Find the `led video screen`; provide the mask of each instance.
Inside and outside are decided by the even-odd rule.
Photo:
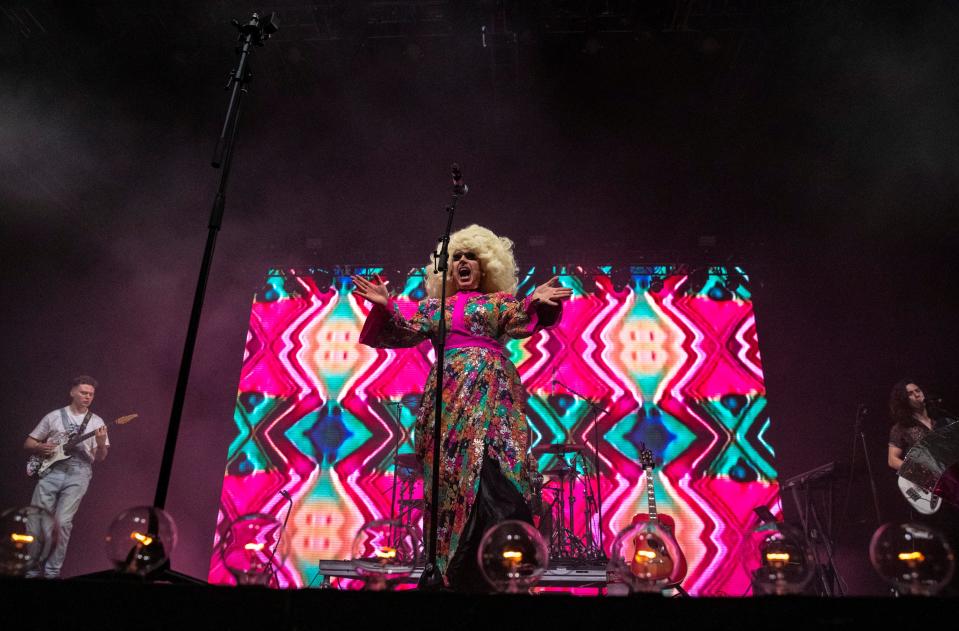
[[[646,477],[638,457],[642,444],[653,452],[657,465],[653,474],[658,511],[674,517],[677,538],[689,565],[684,588],[693,595],[745,595],[759,553],[748,535],[757,522],[752,508],[762,505],[781,513],[773,450],[765,436],[770,425],[749,278],[741,268],[713,267],[687,274],[684,266],[643,266],[629,267],[525,269],[516,295],[524,296],[555,274],[573,293],[558,325],[526,339],[509,341],[506,348],[529,393],[526,411],[533,433],[533,451],[541,471],[575,467],[571,512],[568,485],[562,490],[568,524],[578,539],[599,541],[598,510],[587,517],[586,485],[602,496],[602,536],[607,550],[618,532],[647,509]],[[209,578],[214,583],[234,582],[216,548],[229,523],[242,514],[262,513],[284,519],[289,504],[280,491],[290,494],[293,509],[280,548],[279,586],[307,586],[317,573],[319,560],[350,559],[352,538],[363,523],[406,511],[416,523],[421,486],[396,467],[396,455],[412,454],[412,426],[434,352],[429,342],[410,349],[372,349],[357,342],[370,305],[353,294],[349,273],[378,273],[388,281],[404,313],[411,314],[425,293],[422,271],[346,268],[271,270],[254,297],[234,416],[236,433],[228,454]],[[547,475],[539,503],[543,515],[558,503],[558,482]],[[570,442],[582,447],[578,453],[550,454],[543,447]],[[598,459],[599,489],[591,481]],[[538,515],[537,523],[545,533],[551,528]]]

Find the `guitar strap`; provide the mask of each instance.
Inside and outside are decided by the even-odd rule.
[[[92,410],[88,409],[88,411],[85,416],[83,421],[77,433],[78,437],[79,436],[83,435],[84,431],[92,417]]]
[[[66,406],[60,410],[64,428],[72,433],[75,438],[82,435],[92,417],[92,410],[88,410],[79,428],[74,434],[72,431],[76,426],[69,417],[66,411]]]

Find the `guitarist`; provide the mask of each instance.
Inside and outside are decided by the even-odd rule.
[[[893,386],[889,402],[890,418],[893,424],[890,433],[888,449],[888,465],[898,472],[902,464],[906,454],[913,446],[944,423],[945,420],[933,415],[927,405],[924,392],[916,383],[910,380],[902,380]]]
[[[80,443],[69,453],[70,457],[55,463],[37,483],[30,504],[46,509],[55,516],[58,530],[56,547],[43,567],[30,571],[29,577],[59,578],[71,532],[73,519],[92,478],[93,462],[105,460],[109,447],[107,429],[103,419],[90,410],[98,382],[90,376],[79,376],[71,381],[70,395],[71,401],[68,406],[48,413],[28,436],[24,444],[25,449],[32,454],[47,457],[53,453],[58,445],[74,435],[95,431],[95,435]]]
[[[889,411],[892,424],[888,447],[888,465],[898,472],[909,450],[932,432],[956,421],[926,398],[924,393],[914,380],[904,379],[894,385],[889,398]],[[922,515],[910,509],[910,519],[935,528],[946,536],[954,550],[959,543],[959,508],[944,500],[937,512],[931,515]],[[959,572],[954,577],[947,593],[956,596],[959,580]]]

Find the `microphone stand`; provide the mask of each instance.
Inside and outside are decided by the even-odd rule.
[[[843,508],[838,530],[837,537],[842,537],[844,534],[855,473],[856,461],[858,448],[861,444],[870,486],[877,526],[883,522],[878,501],[878,496],[874,473],[871,464],[865,432],[863,428],[863,420],[869,411],[866,405],[860,403],[857,407],[854,423],[854,432],[845,497],[843,504]]]
[[[279,535],[270,554],[270,563],[272,579],[271,582],[276,582],[278,588],[279,587],[278,580],[276,576],[276,570],[275,557],[278,547],[286,528],[292,510],[293,502],[292,498],[287,491],[281,491],[281,495],[288,501],[288,510]]]
[[[596,484],[596,497],[598,509],[598,520],[600,560],[607,560],[604,543],[603,514],[603,500],[600,475],[600,465],[599,454],[600,450],[599,423],[599,411],[609,415],[610,411],[599,405],[562,382],[554,378],[553,382],[562,386],[569,391],[583,399],[592,410],[594,415],[594,440],[595,444],[594,463],[593,465]]]
[[[242,24],[235,19],[231,22],[239,31],[237,52],[240,56],[236,68],[231,72],[226,88],[232,91],[224,124],[215,149],[211,166],[222,169],[208,227],[208,234],[196,288],[175,390],[153,505],[161,510],[165,508],[177,440],[205,294],[217,235],[221,225],[225,204],[225,194],[237,132],[241,98],[252,76],[249,66],[249,58],[254,46],[261,46],[278,28],[276,13],[271,13],[262,18],[255,11],[248,23]],[[168,558],[162,566],[148,575],[148,581],[163,580],[173,582],[206,584],[203,580],[172,570]],[[85,575],[80,578],[93,578],[116,575],[113,570]]]
[[[231,73],[226,87],[232,91],[224,123],[215,148],[212,164],[214,168],[222,168],[208,226],[208,234],[197,284],[175,391],[153,506],[161,509],[165,506],[185,397],[200,320],[216,239],[221,226],[225,205],[225,195],[237,133],[241,99],[252,76],[249,66],[249,59],[254,46],[260,46],[278,29],[275,14],[271,13],[263,18],[254,12],[249,22],[244,25],[233,19],[233,25],[240,31],[238,52],[239,60],[235,69]]]
[[[857,411],[855,422],[855,431],[857,432],[862,448],[868,476],[869,478],[871,491],[877,526],[883,523],[878,500],[878,496],[875,478],[872,467],[868,449],[866,437],[862,422],[867,412],[867,407],[860,405]]]
[[[418,584],[419,589],[438,589],[444,585],[443,578],[436,565],[438,533],[438,507],[441,443],[442,434],[443,382],[446,339],[446,297],[449,253],[448,249],[452,226],[458,199],[465,194],[467,189],[460,181],[458,166],[453,165],[454,184],[450,204],[445,208],[448,215],[445,233],[439,238],[439,250],[433,254],[435,274],[442,272],[441,296],[439,316],[439,330],[434,345],[436,356],[436,368],[434,414],[430,518],[427,552],[427,562]]]

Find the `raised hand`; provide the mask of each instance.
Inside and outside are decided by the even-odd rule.
[[[102,447],[106,444],[107,434],[107,429],[104,425],[95,430],[95,438],[97,445]]]
[[[572,294],[572,290],[559,285],[558,277],[556,275],[547,282],[537,287],[531,296],[531,299],[534,304],[545,304],[553,306],[558,306],[560,300],[568,299]]]
[[[352,275],[351,278],[355,286],[354,293],[373,303],[386,307],[389,301],[389,292],[382,280],[378,275],[376,277],[378,282],[374,283],[361,276],[356,275]]]

